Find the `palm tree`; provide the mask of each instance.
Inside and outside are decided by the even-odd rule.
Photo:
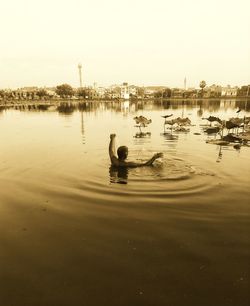
[[[200,83],[200,85],[199,85],[201,89],[202,96],[203,98],[204,88],[206,87],[206,83],[203,79]]]

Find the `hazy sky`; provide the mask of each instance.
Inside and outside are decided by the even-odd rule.
[[[200,80],[205,79],[208,84],[217,83],[223,85],[230,84],[235,85],[250,84],[250,0],[244,0],[170,0],[52,0],[10,0],[1,2],[0,35],[0,88],[30,86],[54,86],[65,82],[75,86],[79,85],[77,66],[78,62],[82,62],[84,84],[90,85],[95,81],[100,85],[107,85],[126,81],[132,84],[151,85],[183,86],[183,78],[187,76],[187,86],[198,86]]]

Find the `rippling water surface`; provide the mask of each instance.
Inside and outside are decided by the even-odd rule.
[[[15,107],[0,110],[0,264],[0,305],[87,305],[171,305],[175,306],[190,305],[227,305],[244,306],[250,303],[249,289],[250,217],[250,147],[244,146],[237,150],[232,145],[220,146],[205,142],[218,136],[204,134],[204,127],[208,122],[202,119],[211,115],[226,119],[233,117],[250,116],[249,102],[222,101],[184,102],[92,103],[70,104],[50,107],[46,110],[36,107]],[[165,155],[151,167],[128,169],[118,169],[110,166],[108,152],[109,136],[112,132],[117,134],[117,145],[128,145],[130,160],[145,161],[158,151]],[[175,117],[190,117],[192,124],[188,131],[174,131],[164,126],[164,120],[161,116],[171,114]],[[141,115],[152,119],[152,123],[140,133],[132,118]],[[235,113],[240,106],[241,113]]]

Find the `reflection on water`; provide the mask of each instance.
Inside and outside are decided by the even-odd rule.
[[[18,110],[47,110],[55,105],[58,112],[72,113],[72,111],[81,110],[89,112],[100,110],[112,110],[116,112],[129,113],[133,113],[142,110],[173,110],[180,109],[183,111],[196,109],[200,117],[204,111],[212,112],[216,112],[222,109],[225,111],[235,109],[240,109],[249,112],[250,110],[250,100],[243,99],[241,100],[232,99],[204,100],[200,100],[174,100],[160,101],[158,100],[154,101],[148,100],[132,101],[108,101],[104,102],[100,101],[76,102],[71,101],[65,102],[43,102],[45,103],[37,102],[27,102],[23,103],[21,102],[13,103],[13,107]],[[0,104],[0,111],[7,108],[11,108],[11,105],[6,106]]]
[[[125,184],[129,182],[134,184],[157,183],[157,189],[166,188],[164,186],[158,185],[166,181],[180,181],[190,179],[200,175],[213,177],[215,174],[210,171],[202,169],[196,168],[187,162],[179,158],[163,158],[160,160],[155,161],[154,165],[145,167],[132,168],[109,166],[110,183]],[[137,157],[137,160],[140,160],[142,162],[146,160],[144,152],[144,158]],[[148,187],[153,191],[154,187],[149,185]],[[143,192],[147,193],[146,188]],[[193,192],[196,189],[192,188]],[[181,192],[181,190],[178,191]]]
[[[71,115],[77,108],[78,107],[74,104],[65,102],[66,103],[60,103],[57,108],[57,110],[59,113],[59,114],[61,113],[67,115]]]
[[[246,116],[250,110],[250,101],[244,100],[229,99],[213,100],[200,100],[183,100],[153,101],[116,101],[102,102],[98,101],[92,102],[62,102],[54,105],[49,103],[45,104],[39,103],[18,103],[14,105],[6,107],[3,104],[0,108],[1,115],[5,111],[13,108],[16,110],[33,112],[42,111],[57,112],[61,115],[72,116],[76,112],[80,112],[81,116],[80,122],[81,125],[82,143],[85,144],[85,138],[84,113],[88,113],[103,114],[109,111],[123,114],[127,120],[131,120],[131,116],[144,114],[150,118],[152,113],[159,112],[159,117],[154,117],[153,122],[153,134],[150,126],[136,125],[139,131],[135,133],[133,137],[139,139],[145,138],[145,143],[151,143],[150,137],[154,137],[157,127],[159,133],[166,141],[164,144],[168,143],[170,147],[175,143],[183,141],[183,137],[179,138],[180,134],[191,133],[194,135],[204,134],[204,140],[209,142],[210,136],[215,138],[225,136],[218,126],[213,126],[204,123],[199,120],[211,116],[219,116],[222,120],[227,120],[232,117]],[[193,127],[201,126],[201,130],[196,130],[185,125],[177,126],[170,123],[178,117],[184,119],[184,117],[191,118]],[[143,140],[140,142],[134,142],[134,144],[144,144]],[[222,160],[222,153],[220,153],[218,160]],[[164,128],[159,128],[160,121]],[[101,128],[98,122],[96,129]],[[220,152],[224,149],[219,147]],[[168,110],[167,115],[164,111]],[[164,118],[162,122],[160,117]],[[191,141],[191,136],[189,140]]]
[[[171,132],[172,133],[165,132],[161,134],[167,141],[174,141],[178,140],[178,135],[176,135]]]
[[[138,132],[133,136],[136,138],[146,138],[151,137],[151,132]]]
[[[84,122],[84,117],[82,109],[81,112],[81,129],[82,139],[82,143],[85,144],[85,137]]]
[[[0,111],[2,115],[4,111],[15,109],[26,112],[47,112],[52,113],[57,112],[61,115],[72,116],[76,113],[80,112],[80,129],[82,137],[82,144],[85,144],[86,131],[85,114],[89,114],[93,113],[99,118],[96,124],[89,124],[91,127],[91,134],[93,129],[99,130],[101,125],[103,128],[107,122],[100,124],[100,117],[103,114],[122,113],[124,117],[123,121],[130,125],[127,130],[133,127],[132,118],[136,115],[145,116],[153,120],[150,126],[139,125],[133,126],[140,130],[133,135],[134,140],[132,144],[142,146],[149,146],[155,142],[155,137],[156,133],[161,136],[164,141],[163,146],[167,146],[167,152],[177,152],[178,146],[182,147],[190,143],[196,142],[197,139],[210,143],[215,140],[214,144],[218,145],[219,154],[215,153],[218,162],[223,159],[222,150],[231,150],[230,146],[224,147],[216,141],[222,139],[228,142],[227,133],[232,131],[224,129],[222,131],[219,126],[211,123],[205,124],[201,120],[205,118],[219,116],[223,121],[233,117],[238,118],[248,116],[250,101],[242,100],[193,100],[143,101],[122,102],[117,101],[107,102],[71,102],[73,101],[59,103],[55,105],[38,103],[32,104],[17,104],[12,107],[8,107],[1,106]],[[174,123],[176,119],[184,120],[186,116],[190,120],[191,126]],[[237,140],[235,146],[233,143],[233,147],[240,155],[242,145],[246,145],[247,143],[241,143],[237,147]],[[193,148],[199,152],[199,144],[195,143]],[[119,133],[119,124],[117,124],[115,132]],[[196,139],[190,135],[202,136],[204,137],[196,137]],[[64,127],[72,127],[69,123]],[[185,134],[190,134],[188,135],[184,137]],[[166,114],[165,110],[168,110]]]
[[[250,117],[250,103],[245,101],[215,100],[184,101],[72,102],[40,106],[30,104],[0,107],[1,146],[0,155],[0,262],[0,297],[2,305],[106,305],[209,306],[214,305],[249,306],[249,260],[250,252],[249,237],[250,227],[249,216],[250,148],[247,141],[222,143],[224,139],[216,130],[216,125],[201,119],[213,116],[226,120],[233,117]],[[164,158],[156,161],[153,166],[128,169],[111,167],[108,153],[109,136],[112,132],[117,134],[117,146],[126,144],[129,148],[129,160],[141,162],[147,160],[157,152],[164,152]],[[191,124],[186,126],[165,126],[162,116],[171,115],[173,119],[189,117]],[[139,133],[133,118],[140,115],[153,120],[150,125]],[[245,126],[244,137],[248,137],[249,126]],[[223,136],[233,133],[224,129]]]

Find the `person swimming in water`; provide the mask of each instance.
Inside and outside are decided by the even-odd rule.
[[[109,153],[110,159],[113,166],[122,167],[134,167],[151,166],[156,159],[163,157],[163,153],[158,153],[154,154],[152,158],[145,162],[140,163],[136,162],[130,162],[126,161],[128,154],[128,147],[124,146],[120,146],[117,150],[118,159],[116,156],[115,151],[115,140],[116,134],[111,134],[110,136]]]

